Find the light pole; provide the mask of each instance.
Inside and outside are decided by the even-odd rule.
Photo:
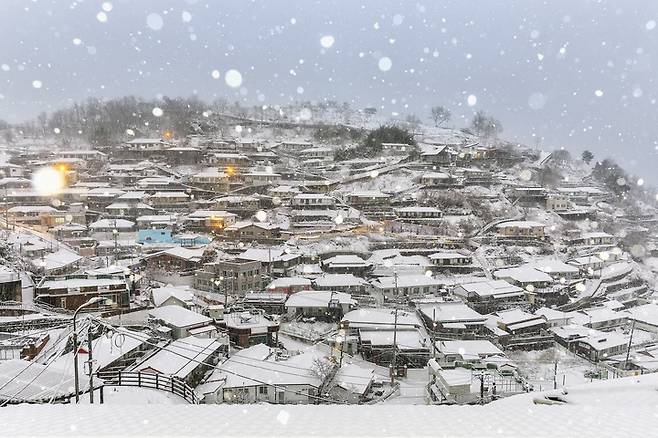
[[[344,346],[345,338],[340,334],[338,334],[335,338],[335,342],[339,344],[340,346],[340,351],[339,368],[341,368],[343,359],[344,349],[343,344]]]
[[[79,381],[78,358],[78,336],[77,332],[76,319],[79,312],[82,309],[93,305],[105,300],[103,297],[98,296],[92,298],[85,303],[78,307],[75,311],[73,315],[73,350],[74,370],[74,374],[75,394],[76,404],[79,403]]]

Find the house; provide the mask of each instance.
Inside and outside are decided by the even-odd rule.
[[[137,228],[141,230],[149,228],[153,229],[174,228],[177,224],[178,217],[175,215],[144,215],[136,218]]]
[[[174,247],[168,249],[144,256],[143,258],[145,261],[148,269],[163,269],[169,271],[189,271],[198,268],[202,262],[204,254],[204,248],[194,248]]]
[[[407,207],[397,208],[394,211],[399,220],[404,221],[418,223],[434,223],[439,221],[442,216],[442,211],[434,207],[414,206]]]
[[[391,363],[393,356],[393,351],[397,350],[397,366],[420,367],[425,366],[429,357],[429,346],[426,336],[422,333],[423,323],[415,313],[402,310],[379,308],[363,308],[357,310],[353,310],[345,315],[341,321],[341,325],[349,327],[349,331],[355,333],[358,337],[358,350],[366,360],[373,362],[379,365],[387,366]]]
[[[527,187],[514,187],[505,191],[510,200],[518,202],[521,205],[544,205],[548,194],[546,190],[542,187],[534,187],[531,186]]]
[[[456,185],[457,181],[454,177],[447,173],[441,172],[427,172],[422,174],[420,178],[420,183],[426,187],[431,188],[445,188],[450,187]]]
[[[572,245],[599,246],[597,245],[612,245],[616,244],[616,238],[608,233],[602,232],[587,232],[583,233],[579,236],[569,239],[568,243]]]
[[[214,167],[204,169],[199,172],[194,174],[189,177],[188,181],[191,185],[205,189],[213,190],[219,192],[228,192],[230,188],[230,176],[231,175]]]
[[[385,207],[389,205],[392,195],[378,191],[360,191],[348,193],[344,197],[348,204],[356,209],[365,210]]]
[[[312,283],[310,279],[301,277],[281,277],[273,280],[266,288],[269,293],[281,293],[289,295],[302,291],[307,291],[312,290]]]
[[[206,291],[210,291],[222,294],[236,295],[241,297],[245,296],[248,292],[260,291],[262,287],[262,278],[265,274],[265,269],[260,261],[254,260],[249,261],[236,259],[219,259],[214,262],[204,264],[203,268],[195,272],[194,282],[195,288]]]
[[[545,225],[541,223],[530,221],[509,221],[496,225],[495,228],[497,232],[500,236],[514,238],[538,238],[543,239],[545,236]]]
[[[123,219],[102,219],[92,223],[88,225],[89,230],[94,233],[122,233],[129,232],[134,230],[135,223],[131,221]]]
[[[174,191],[158,191],[149,197],[149,201],[154,209],[183,209],[188,207],[190,198],[190,195],[184,192]]]
[[[445,145],[422,144],[420,145],[421,151],[420,158],[422,162],[427,164],[434,165],[443,165],[450,164],[453,160],[454,156],[451,152],[450,148]]]
[[[280,174],[265,170],[266,171],[261,171],[253,170],[240,175],[245,185],[250,186],[274,186],[278,185],[281,181],[281,176]]]
[[[534,315],[518,308],[502,311],[498,311],[492,314],[495,321],[499,328],[507,332],[511,335],[520,335],[525,336],[538,334],[542,331],[548,329],[548,325],[546,319],[543,315]]]
[[[330,397],[336,400],[344,401],[350,404],[360,404],[369,400],[369,394],[376,379],[373,369],[366,368],[360,365],[352,364],[346,364],[339,368],[334,377],[334,385],[330,392]]]
[[[22,206],[17,206],[9,208],[7,211],[8,218],[10,222],[22,224],[40,225],[44,222],[45,218],[53,213],[59,212],[58,210],[50,206],[28,206],[24,205]]]
[[[189,309],[194,306],[195,300],[194,292],[189,287],[185,287],[169,285],[151,289],[150,294],[150,301],[155,307],[159,307],[171,305],[175,305]]]
[[[491,356],[504,356],[503,351],[487,340],[447,340],[436,342],[437,358],[439,362],[456,362],[454,361],[476,363]]]
[[[315,351],[307,352],[284,359],[278,359],[275,350],[263,344],[258,344],[245,349],[238,352],[217,366],[215,370],[203,386],[214,383],[216,388],[213,392],[213,397],[208,400],[217,403],[240,403],[303,404],[314,403],[319,394],[320,388],[324,382],[314,369],[319,361],[326,361],[321,353]]]
[[[252,215],[260,209],[261,205],[260,198],[255,196],[239,195],[233,195],[229,196],[224,196],[213,201],[212,208],[216,210],[224,210],[242,217],[247,217]]]
[[[545,273],[551,276],[555,281],[561,281],[562,279],[569,280],[573,279],[579,276],[580,270],[576,267],[570,264],[561,261],[557,259],[552,259],[539,260],[523,266],[529,266],[537,270]]]
[[[212,327],[213,331],[217,329],[212,326],[213,320],[205,316],[187,309],[173,303],[173,305],[165,305],[148,311],[149,320],[156,322],[171,329],[172,339],[178,339],[185,338],[192,335],[191,330]]]
[[[237,222],[224,228],[224,237],[227,239],[251,242],[249,241],[264,242],[281,241],[281,228],[278,226],[270,223],[247,221],[240,221],[242,222]]]
[[[124,308],[129,306],[129,291],[128,286],[124,278],[91,278],[84,276],[71,276],[62,278],[52,277],[44,277],[35,288],[35,300],[53,307],[74,310],[94,297],[101,297],[118,307]],[[96,307],[104,307],[107,303],[100,302]]]
[[[631,315],[629,312],[623,311],[618,311],[606,306],[601,306],[581,310],[573,313],[572,323],[598,330],[609,330],[613,328],[626,325]]]
[[[284,293],[276,292],[251,292],[247,294],[237,302],[249,308],[251,307],[262,310],[271,315],[282,315],[286,313],[285,305],[288,295]]]
[[[453,290],[453,294],[465,301],[469,302],[476,309],[485,311],[490,311],[510,303],[521,302],[526,300],[527,293],[522,288],[513,285],[504,280],[485,280],[482,281],[466,283],[457,285]]]
[[[224,315],[224,319],[219,324],[228,331],[230,342],[236,346],[244,348],[259,344],[265,344],[270,346],[274,346],[278,344],[278,339],[279,323],[275,321],[269,316],[259,311],[253,311],[235,312]]]
[[[330,321],[338,320],[355,307],[357,303],[349,293],[328,291],[301,291],[291,295],[285,303],[285,307],[290,318],[298,316],[307,317],[314,317]]]
[[[574,351],[592,361],[601,361],[615,355],[623,353],[628,348],[629,339],[625,336],[615,332],[602,332],[595,330],[592,332],[588,332],[588,335],[580,338],[573,341]]]
[[[307,193],[303,193],[295,196],[291,199],[291,206],[296,209],[332,209],[335,205],[335,198],[322,194]]]
[[[223,230],[227,227],[233,225],[236,221],[237,216],[236,214],[221,210],[197,210],[187,215],[184,219],[184,224],[187,228],[214,231],[219,231]]]
[[[572,204],[568,197],[564,196],[556,195],[549,195],[546,199],[546,211],[567,211],[572,208]]]
[[[536,310],[533,314],[542,316],[546,319],[546,323],[548,328],[564,326],[567,325],[572,324],[574,318],[573,314],[545,307],[543,307]]]
[[[84,225],[73,223],[69,223],[67,224],[63,224],[49,229],[48,232],[53,235],[56,236],[58,240],[64,240],[81,238],[87,236],[88,228]]]
[[[445,369],[441,367],[435,359],[431,359],[428,363],[429,382],[428,389],[428,398],[431,404],[471,404],[477,402],[480,395],[480,380],[473,377],[473,373],[471,369],[460,367]]]
[[[172,144],[162,139],[158,139],[154,138],[151,139],[147,138],[135,138],[125,143],[128,149],[139,150],[137,149],[146,150],[161,150],[166,148],[172,146]]]
[[[568,260],[567,263],[579,269],[580,273],[592,273],[595,271],[599,271],[603,269],[605,262],[595,255],[587,256],[578,257]]]
[[[141,216],[147,215],[153,212],[154,208],[147,204],[140,202],[136,203],[122,202],[115,202],[104,208],[108,216],[119,218],[126,217],[135,218]]]
[[[321,266],[323,270],[329,273],[340,274],[345,274],[350,273],[362,276],[372,269],[372,265],[357,255],[348,254],[346,255],[337,255],[321,261]]]
[[[438,332],[458,334],[476,333],[480,333],[484,332],[484,328],[487,317],[472,309],[463,303],[458,301],[451,301],[447,302],[438,302],[419,305],[417,312],[422,319],[426,327],[430,330],[434,330]]]
[[[190,336],[176,340],[157,351],[138,364],[131,367],[130,371],[145,373],[160,374],[178,378],[191,386],[196,386],[207,372],[217,364],[221,353],[227,347],[217,339],[207,338],[199,338]]]
[[[285,275],[300,263],[301,257],[299,254],[292,254],[286,249],[270,247],[266,249],[258,248],[251,248],[236,256],[236,259],[248,261],[259,261],[264,267],[266,272],[270,274]]]
[[[514,285],[524,288],[531,286],[534,288],[545,288],[552,284],[554,280],[550,275],[534,268],[527,266],[522,266],[520,267],[501,269],[494,271],[493,276],[497,279],[504,280]]]
[[[312,280],[314,290],[333,290],[348,293],[354,296],[361,296],[367,293],[368,282],[362,278],[354,276],[353,274],[324,274],[317,277]]]
[[[345,218],[344,213],[338,210],[329,210],[331,209],[319,210],[304,209],[300,210],[293,210],[291,213],[291,224],[294,229],[327,230],[343,222]]]
[[[380,277],[370,282],[375,292],[387,299],[394,299],[400,296],[417,296],[438,293],[445,285],[444,281],[424,274],[410,274],[408,275],[399,275]]]
[[[473,259],[472,255],[466,255],[459,252],[452,251],[447,251],[445,252],[439,252],[431,254],[428,257],[434,265],[442,270],[449,270],[453,269],[459,270],[459,268],[472,267]]]

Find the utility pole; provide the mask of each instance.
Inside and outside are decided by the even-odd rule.
[[[436,325],[437,327],[436,320],[436,307],[434,307],[433,310],[433,314],[432,335],[432,358],[435,359],[436,357]]]
[[[94,404],[94,399],[93,370],[93,366],[92,339],[93,341],[92,335],[93,327],[90,321],[88,329],[88,353],[89,359],[88,357],[89,369],[89,390],[90,404]]]
[[[557,380],[558,364],[558,360],[556,359],[554,363],[554,375],[553,377],[554,389],[557,389]]]
[[[395,384],[396,365],[397,366],[396,362],[397,358],[397,332],[398,310],[396,306],[395,310],[394,323],[393,346],[393,356],[391,364],[391,385]]]
[[[481,404],[485,404],[484,399],[484,373],[483,373],[478,376],[478,377],[480,381],[480,400]]]
[[[635,326],[635,320],[633,320],[632,323],[630,336],[629,341],[627,348],[625,363],[624,369],[627,370],[628,368],[628,364],[630,353],[632,342]]]

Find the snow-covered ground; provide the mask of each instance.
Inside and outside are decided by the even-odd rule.
[[[567,402],[560,405],[533,404],[534,400],[545,399],[546,393],[531,393],[505,399],[483,406],[391,406],[387,405],[365,406],[317,405],[312,406],[250,405],[197,406],[191,405],[151,405],[141,408],[129,404],[81,405],[18,405],[0,410],[4,436],[213,436],[219,434],[223,436],[379,436],[522,437],[557,437],[576,436],[580,438],[629,437],[651,437],[658,426],[658,374],[645,375],[570,387],[567,394],[559,394]],[[558,393],[550,390],[549,395]]]

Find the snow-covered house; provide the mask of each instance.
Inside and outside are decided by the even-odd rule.
[[[315,317],[328,320],[340,319],[357,305],[356,301],[352,299],[351,295],[343,292],[325,291],[301,291],[291,295],[285,303],[285,307],[290,318],[298,316],[309,317]]]
[[[148,311],[150,319],[163,325],[171,329],[173,339],[185,338],[194,334],[192,332],[196,329],[204,329],[203,333],[210,333],[217,330],[212,324],[212,319],[187,309],[174,303],[171,305],[165,305]]]
[[[262,402],[280,404],[306,404],[313,403],[319,394],[319,390],[323,382],[321,371],[316,371],[319,362],[327,362],[321,353],[316,351],[308,352],[293,356],[284,360],[277,358],[275,350],[263,344],[257,344],[238,352],[220,364],[216,368],[200,389],[207,393],[205,402],[224,403],[257,403]],[[212,386],[214,391],[207,391]]]
[[[495,228],[498,234],[505,237],[520,238],[543,238],[545,235],[544,231],[545,229],[545,225],[541,223],[532,221],[509,221],[496,225]]]
[[[172,342],[132,367],[130,371],[155,374],[161,374],[177,378],[193,386],[200,382],[206,372],[214,367],[218,362],[220,353],[226,348],[222,342],[216,339],[190,336]]]
[[[223,320],[220,325],[228,331],[230,342],[235,345],[241,347],[247,347],[258,344],[276,345],[278,341],[279,324],[267,315],[257,311],[226,313]]]

